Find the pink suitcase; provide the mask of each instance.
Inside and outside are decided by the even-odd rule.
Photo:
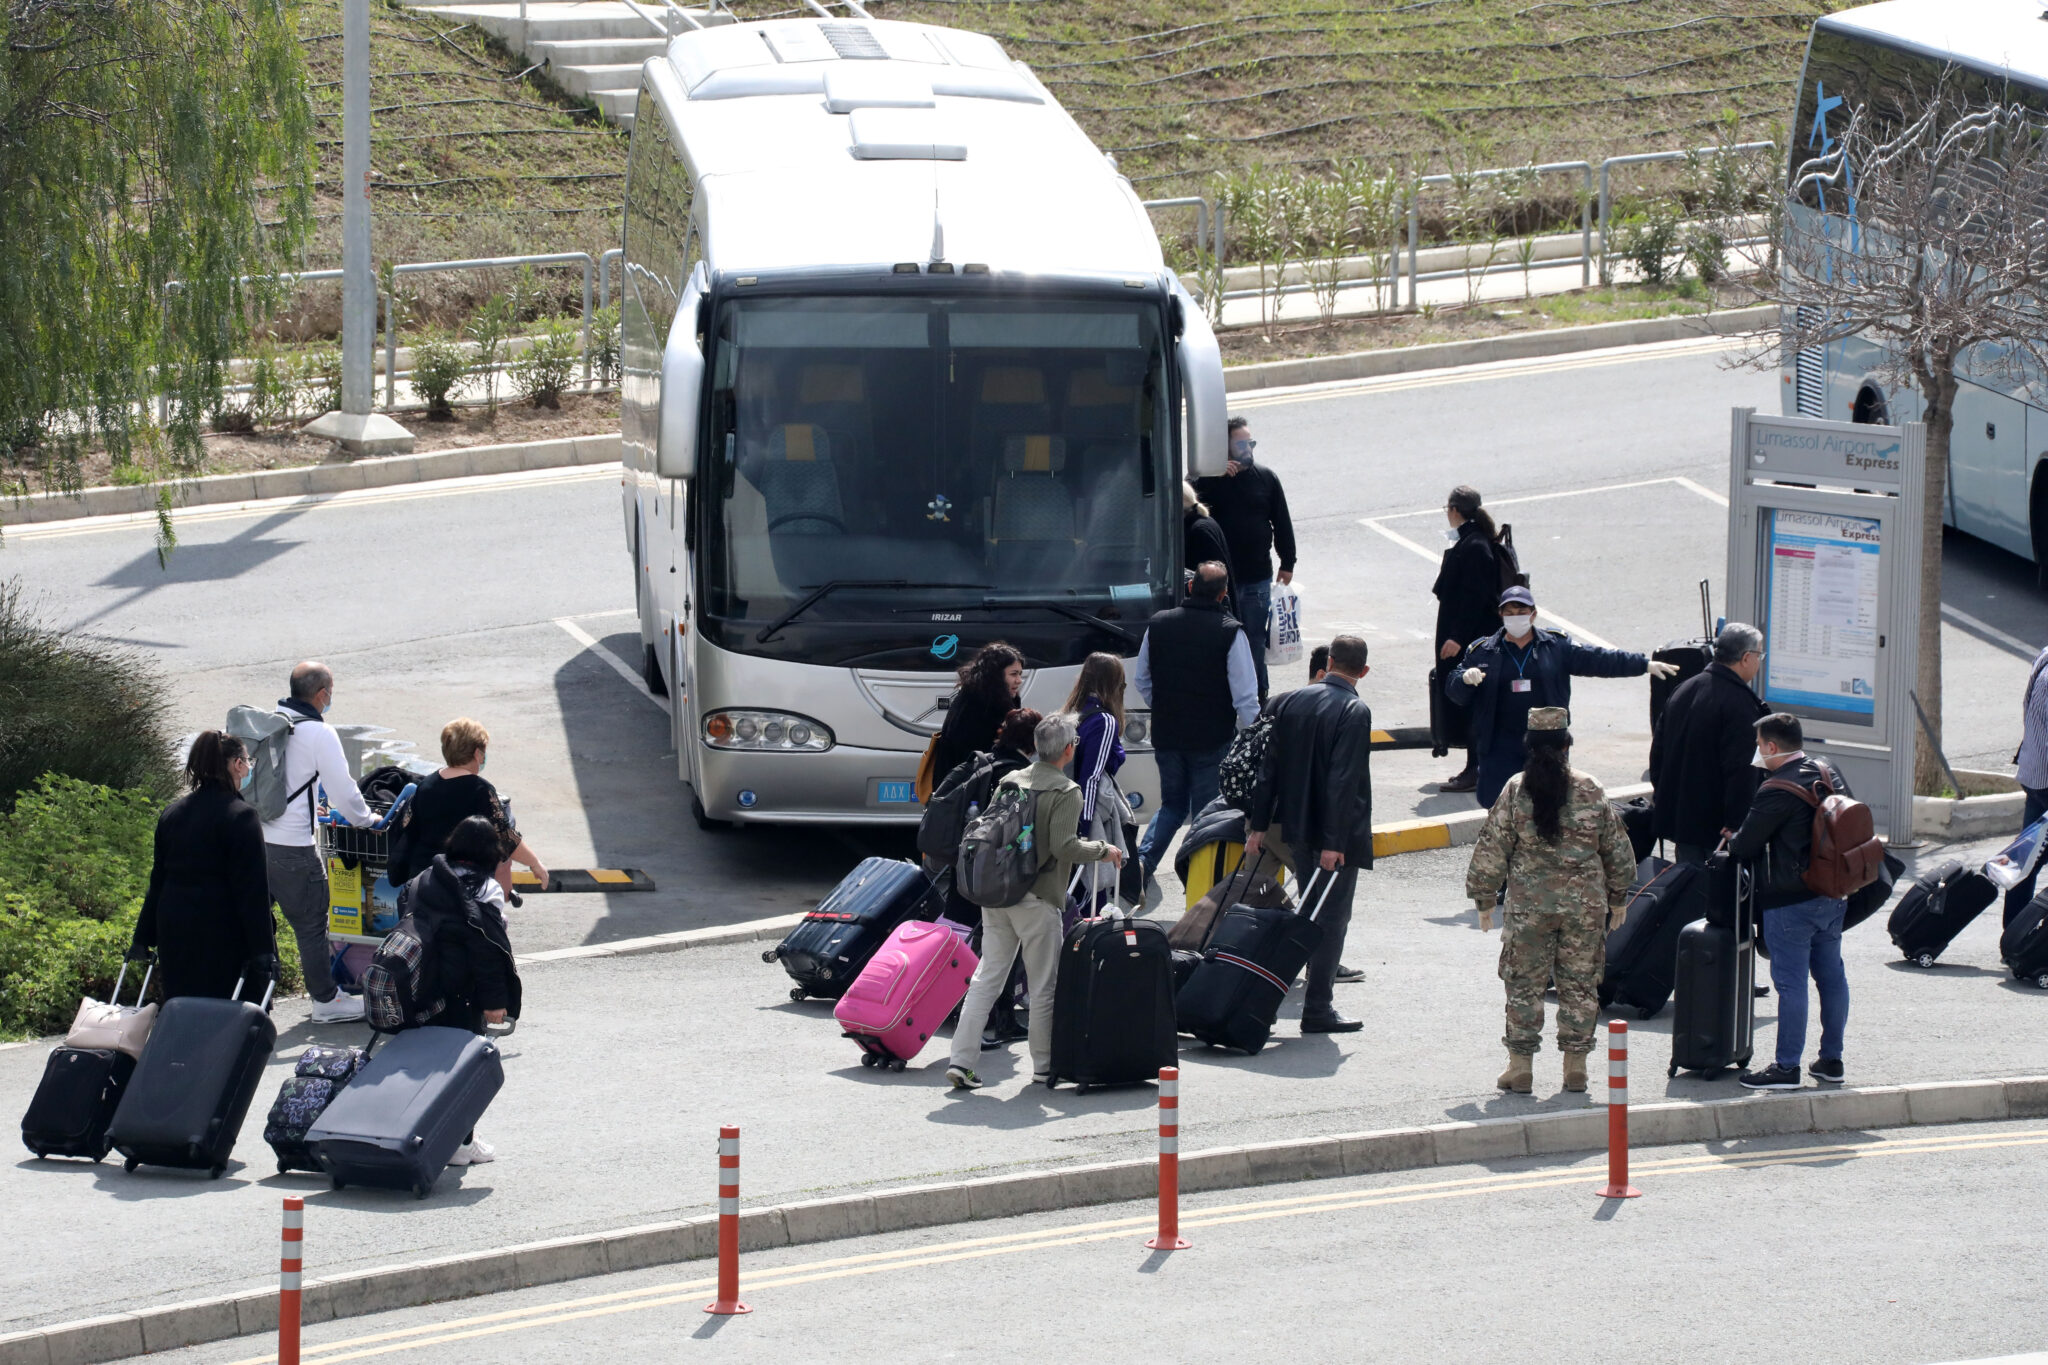
[[[910,921],[895,928],[836,1005],[834,1013],[845,1034],[861,1047],[863,1065],[902,1070],[919,1052],[962,1000],[979,958],[967,944],[965,927],[943,921],[933,922]]]

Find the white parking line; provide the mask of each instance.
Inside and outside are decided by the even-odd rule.
[[[1945,603],[1941,607],[1942,615],[1951,621],[2005,645],[2024,657],[2031,658],[2039,652],[2040,647],[2001,630],[1978,618]]]
[[[626,663],[587,632],[570,617],[555,618],[555,623],[580,644],[627,681],[635,693],[661,709],[665,715],[672,715],[672,709],[668,698],[654,695],[647,690],[645,683]],[[602,613],[603,616],[622,613]]]
[[[1411,551],[1433,566],[1441,564],[1441,553],[1425,547],[1370,519],[1363,519],[1360,524],[1398,545]],[[1539,608],[1540,614],[1552,625],[1583,642],[1597,647],[1613,649],[1618,647],[1596,634],[1570,622],[1544,605]]]
[[[1535,376],[1584,368],[1670,358],[1730,349],[1743,343],[1744,338],[1714,336],[1641,346],[1617,347],[1565,356],[1496,361],[1394,375],[1241,391],[1230,399],[1233,410],[1297,403],[1374,393],[1390,393],[1493,378]]]
[[[1484,504],[1489,511],[1496,508],[1671,484],[1681,485],[1726,507],[1727,500],[1712,493],[1693,481],[1681,476],[1668,476],[1659,478],[1622,482],[1570,490],[1501,499]],[[1433,515],[1442,516],[1444,509],[1440,506],[1423,510],[1381,515],[1370,520],[1383,521]]]

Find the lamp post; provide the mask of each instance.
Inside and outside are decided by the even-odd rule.
[[[369,0],[344,0],[343,147],[343,332],[340,410],[323,415],[305,428],[307,434],[336,440],[346,452],[356,456],[405,453],[413,448],[413,435],[389,416],[373,412],[374,385],[373,366],[377,295],[372,262],[370,198],[370,23]]]

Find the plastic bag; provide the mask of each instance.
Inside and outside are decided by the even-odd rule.
[[[1266,660],[1269,666],[1286,665],[1299,661],[1303,655],[1300,595],[1291,583],[1274,582],[1271,594]]]

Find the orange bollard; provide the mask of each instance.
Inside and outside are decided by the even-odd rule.
[[[739,1300],[739,1231],[739,1129],[735,1126],[721,1126],[718,1148],[719,1175],[718,1271],[717,1298],[703,1310],[715,1315],[734,1315],[750,1313],[753,1309]]]
[[[1638,1198],[1641,1192],[1629,1183],[1628,1150],[1627,1026],[1624,1021],[1610,1020],[1609,1025],[1609,1078],[1607,1103],[1609,1107],[1609,1165],[1608,1182],[1596,1191],[1604,1198]]]
[[[303,1228],[303,1198],[284,1197],[280,1272],[277,1365],[300,1365],[301,1290]]]
[[[1180,1237],[1178,1230],[1178,1070],[1174,1066],[1160,1069],[1158,1083],[1159,1114],[1158,1201],[1158,1226],[1156,1235],[1145,1242],[1145,1247],[1156,1250],[1190,1249],[1191,1243]]]

